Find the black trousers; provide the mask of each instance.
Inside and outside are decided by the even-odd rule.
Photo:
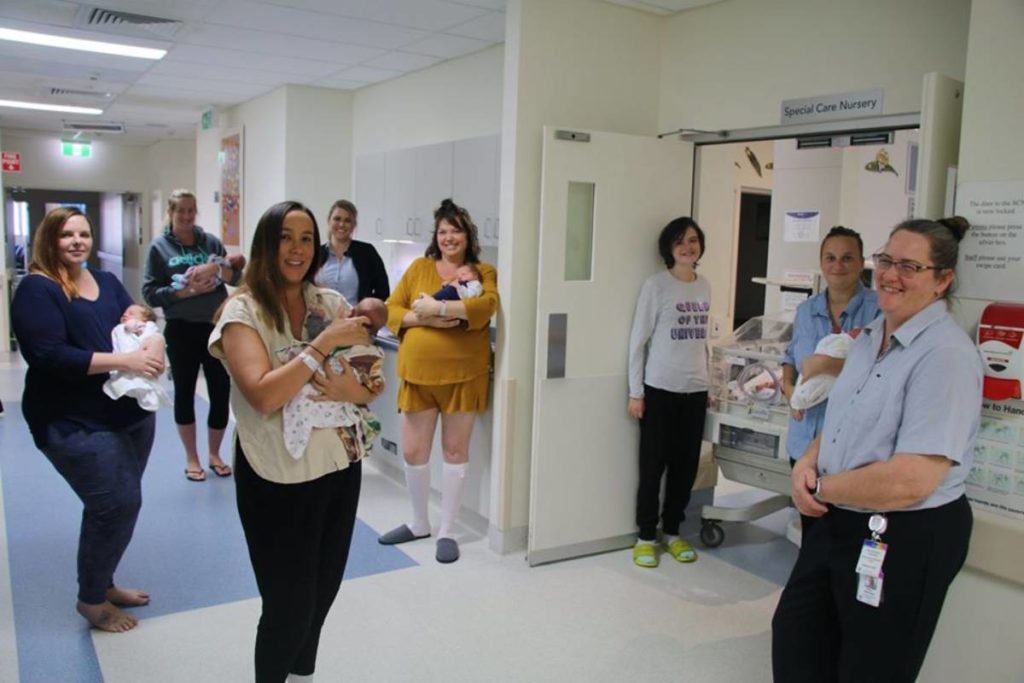
[[[207,424],[210,429],[224,430],[228,424],[229,412],[230,379],[221,361],[212,357],[208,350],[208,341],[213,328],[213,324],[171,319],[166,322],[164,332],[167,354],[170,361],[174,391],[174,414],[176,425],[187,425],[195,423],[195,392],[200,366],[206,380],[210,402]]]
[[[832,508],[804,533],[799,557],[780,599],[772,623],[772,663],[775,683],[914,683],[930,643],[949,586],[966,559],[973,517],[965,496],[935,509],[888,513],[888,528],[881,540],[889,545],[883,566],[882,602],[878,608],[856,601],[858,578],[855,569],[863,541],[869,537],[868,514]]]
[[[322,625],[339,589],[349,554],[361,484],[361,462],[351,463],[347,469],[299,484],[277,484],[261,478],[253,471],[237,443],[237,455],[235,463],[237,505],[262,603],[262,611],[257,630],[255,648],[255,683],[282,683],[288,674],[309,675],[313,673]]]
[[[636,522],[641,540],[654,540],[657,534],[659,501],[662,476],[665,475],[665,493],[661,511],[661,522],[664,533],[678,535],[680,523],[684,520],[698,468],[707,403],[707,392],[681,393],[670,392],[645,385],[644,415],[640,422],[639,475],[636,509]]]

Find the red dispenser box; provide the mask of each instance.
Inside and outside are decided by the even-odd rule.
[[[1021,344],[1024,339],[1024,304],[996,302],[988,305],[983,312],[978,326],[977,341],[984,365],[984,375],[983,394],[984,398],[993,400],[1022,399],[1021,383],[1024,378],[1024,349]]]

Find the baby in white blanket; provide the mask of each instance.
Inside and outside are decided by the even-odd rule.
[[[826,400],[837,378],[830,374],[818,374],[806,380],[801,376],[794,389],[790,401],[790,406],[796,410],[805,410]],[[822,338],[815,347],[815,354],[825,355],[839,359],[846,359],[849,347],[859,330],[855,330],[851,333],[838,333],[830,334]]]
[[[131,352],[141,349],[158,349],[162,355],[165,347],[165,341],[156,324],[156,314],[150,307],[134,303],[124,311],[119,325],[115,326],[111,333],[113,351],[121,353]],[[125,396],[134,397],[143,409],[154,412],[162,405],[171,405],[170,400],[166,392],[157,379],[151,379],[139,374],[115,370],[110,372],[110,378],[104,383],[103,390],[109,397],[116,400]]]

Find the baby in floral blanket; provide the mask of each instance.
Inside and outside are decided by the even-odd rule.
[[[311,400],[319,393],[311,383],[307,383],[283,408],[283,426],[285,446],[291,456],[297,460],[303,456],[313,429],[324,428],[335,428],[351,461],[355,461],[367,455],[371,446],[381,429],[379,420],[367,407],[345,402]],[[338,375],[344,369],[338,357],[343,356],[361,384],[378,394],[384,385],[383,367],[384,352],[373,344],[337,348],[329,354],[325,363]],[[352,316],[365,316],[369,321],[368,330],[371,336],[387,322],[387,308],[381,299],[365,298],[350,311]],[[283,364],[300,353],[304,346],[296,345],[276,352]],[[307,321],[310,339],[320,333],[315,327],[326,325],[326,320],[311,315]]]

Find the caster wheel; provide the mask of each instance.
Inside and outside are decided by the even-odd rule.
[[[716,521],[703,521],[699,535],[702,543],[707,547],[712,548],[717,547],[723,543],[725,534],[721,526]]]

